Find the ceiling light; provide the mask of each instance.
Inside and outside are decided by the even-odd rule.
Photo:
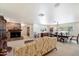
[[[61,4],[59,3],[57,3],[53,6],[56,7],[57,7]]]
[[[40,16],[44,16],[44,14],[42,13],[40,14],[38,15]]]
[[[21,26],[25,26],[25,24],[23,23],[21,23]]]

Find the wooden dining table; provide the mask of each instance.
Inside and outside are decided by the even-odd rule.
[[[65,39],[67,40],[70,36],[71,37],[70,35],[57,35],[53,34],[51,35],[57,37],[58,42],[59,41],[63,41],[64,43]]]
[[[69,35],[52,35],[58,38],[57,39],[58,41],[62,41],[65,42],[65,40],[69,40],[67,39],[72,40],[75,36],[76,39],[74,40],[78,41],[77,36]]]

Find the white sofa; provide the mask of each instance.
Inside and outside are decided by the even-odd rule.
[[[19,56],[39,56],[43,55],[47,53],[53,49],[56,48],[57,40],[57,38],[55,37],[41,37],[43,38],[38,38],[33,41],[34,42],[26,43],[23,47],[17,48],[15,48],[13,49],[14,55]]]

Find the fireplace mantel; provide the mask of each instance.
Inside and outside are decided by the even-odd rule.
[[[21,29],[17,29],[17,30],[12,29],[7,31],[12,32],[18,32],[23,31]]]

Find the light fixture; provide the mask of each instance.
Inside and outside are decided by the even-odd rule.
[[[23,23],[21,23],[21,26],[25,26],[25,24]]]
[[[57,3],[53,6],[56,7],[57,7],[61,4],[59,3]]]
[[[45,16],[43,15],[45,14],[41,13],[37,16]]]

